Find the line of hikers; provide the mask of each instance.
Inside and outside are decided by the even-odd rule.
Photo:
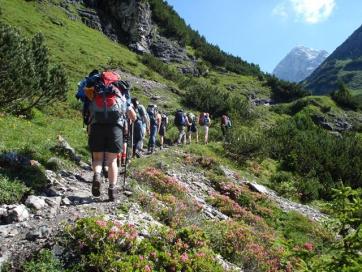
[[[94,70],[79,83],[76,98],[83,102],[83,120],[88,132],[88,143],[92,156],[92,168],[94,173],[92,184],[92,195],[99,197],[102,178],[102,173],[109,181],[108,196],[111,201],[115,201],[117,193],[116,184],[118,179],[119,167],[124,167],[124,186],[129,157],[140,157],[144,154],[143,144],[146,133],[149,134],[148,148],[147,153],[151,154],[155,151],[157,134],[160,136],[160,150],[164,147],[165,136],[169,121],[167,114],[158,110],[157,105],[151,104],[146,108],[135,98],[131,98],[129,83],[122,80],[118,73],[108,70],[101,72]],[[194,133],[198,144],[198,123],[204,130],[205,134],[204,143],[208,144],[208,134],[211,123],[210,113],[201,113],[198,120],[193,112],[186,113],[180,109],[175,112],[174,123],[179,132],[176,144],[182,144],[191,143],[192,134]],[[224,138],[231,125],[231,121],[227,115],[222,115],[221,120],[221,127]],[[132,149],[131,156],[128,151]]]

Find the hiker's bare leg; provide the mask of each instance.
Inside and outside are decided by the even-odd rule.
[[[100,174],[102,171],[102,166],[104,157],[104,153],[102,152],[93,152],[92,165],[92,166],[94,173]]]
[[[160,144],[162,148],[164,144],[164,136],[160,136]]]
[[[106,159],[108,166],[109,170],[108,171],[109,185],[110,187],[114,187],[116,185],[118,177],[118,173],[117,158],[117,153],[108,153],[107,151],[106,155]]]
[[[209,143],[208,142],[208,135],[209,127],[207,126],[205,126],[205,144]]]
[[[189,132],[188,135],[188,139],[190,144],[191,144],[192,134],[191,136],[192,132]]]
[[[196,131],[196,143],[198,143],[199,139],[198,131]]]

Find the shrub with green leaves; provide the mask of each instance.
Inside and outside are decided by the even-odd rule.
[[[226,113],[230,114],[235,113],[235,118],[250,118],[251,116],[250,104],[245,98],[245,97],[239,94],[234,94],[215,86],[202,82],[196,82],[196,81],[192,84],[187,85],[187,92],[184,98],[184,103],[190,107],[194,107],[199,110],[203,112],[208,112],[214,117],[218,117]]]
[[[47,250],[42,250],[34,259],[27,262],[23,265],[22,271],[27,272],[59,272],[64,271],[64,270],[60,261],[53,255],[51,251]]]
[[[106,221],[101,219],[91,218],[85,218],[79,220],[75,225],[68,228],[64,245],[71,253],[73,257],[68,263],[68,271],[142,271],[146,272],[155,271],[202,271],[207,272],[212,271],[219,272],[224,271],[220,264],[215,260],[215,255],[210,248],[205,235],[201,229],[192,226],[175,231],[171,229],[164,228],[151,231],[150,237],[139,239],[137,229],[132,225],[123,225],[115,221]]]
[[[340,185],[340,181],[353,188],[359,188],[362,184],[362,142],[358,135],[353,133],[346,133],[338,137],[316,126],[311,119],[306,113],[298,113],[296,116],[285,122],[280,123],[269,131],[268,136],[270,143],[268,144],[269,152],[272,157],[281,161],[283,170],[295,172],[304,178],[298,186],[300,192],[303,200],[311,200],[320,198],[330,199],[332,194],[332,188]]]
[[[1,83],[0,88],[0,111],[19,114],[28,114],[33,107],[44,107],[58,101],[64,101],[66,98],[66,94],[68,87],[68,81],[64,70],[61,66],[57,65],[50,67],[48,56],[48,50],[45,44],[44,37],[41,33],[36,34],[30,41],[20,35],[18,31],[12,27],[0,22],[0,79]]]
[[[2,175],[0,172],[0,205],[5,204],[11,204],[16,203],[20,201],[24,193],[29,190],[25,185],[18,180],[12,180],[7,177],[8,176]]]
[[[350,92],[347,88],[345,84],[341,83],[339,85],[339,89],[336,91],[331,93],[331,96],[334,101],[339,105],[344,108],[355,110],[357,109],[358,105],[354,100]]]

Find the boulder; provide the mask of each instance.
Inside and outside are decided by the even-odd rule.
[[[29,219],[30,215],[25,205],[21,204],[19,205],[13,205],[9,206],[9,208],[7,212],[6,220],[4,220],[8,223],[21,222],[28,220],[26,219]]]
[[[30,231],[26,234],[26,239],[30,241],[34,241],[38,239],[44,239],[49,237],[51,233],[51,228],[45,225],[43,225],[38,228]]]
[[[36,210],[40,210],[44,208],[46,205],[46,203],[44,199],[33,195],[31,195],[26,199],[25,204],[27,207],[32,208]]]
[[[62,136],[58,135],[57,140],[58,138],[58,143],[55,148],[56,151],[58,151],[67,156],[71,159],[78,163],[81,161],[81,157],[78,156],[75,151],[73,147],[70,146],[70,145]]]

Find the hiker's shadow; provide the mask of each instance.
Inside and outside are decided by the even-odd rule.
[[[72,206],[84,205],[88,204],[99,203],[105,203],[110,201],[106,199],[97,198],[90,196],[85,197],[77,196],[69,196],[67,197],[70,203],[67,203],[67,205]]]

